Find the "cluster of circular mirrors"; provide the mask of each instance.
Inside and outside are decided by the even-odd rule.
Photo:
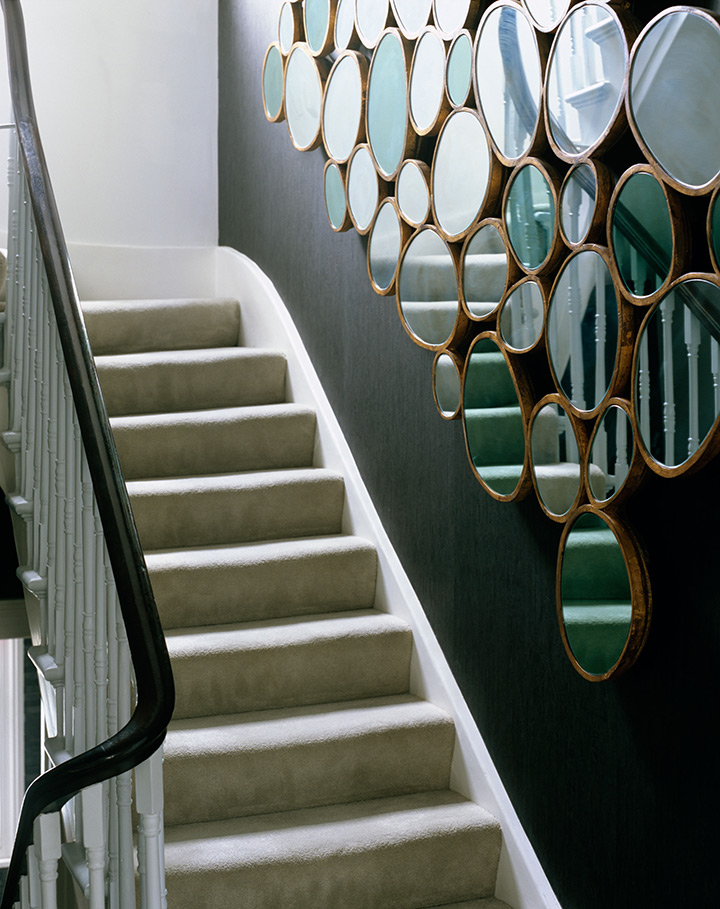
[[[470,467],[483,487],[499,501],[516,500],[534,491],[547,518],[563,524],[557,572],[557,609],[562,639],[573,666],[588,680],[605,680],[629,668],[643,647],[650,621],[651,595],[644,549],[623,516],[623,504],[650,470],[668,479],[698,468],[720,449],[720,138],[720,19],[705,10],[672,6],[647,23],[636,21],[623,4],[561,0],[305,0],[287,0],[281,5],[277,40],[267,49],[262,72],[263,104],[268,121],[286,120],[291,140],[299,151],[325,147],[324,195],[330,227],[368,235],[368,274],[376,293],[395,296],[401,323],[413,342],[433,352],[433,391],[443,419],[462,419]]]

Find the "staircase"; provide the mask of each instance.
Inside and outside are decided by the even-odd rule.
[[[286,399],[285,360],[281,353],[240,347],[240,306],[231,299],[85,302],[86,322],[172,660],[178,703],[167,738],[164,763],[166,883],[170,908],[211,907],[346,909],[455,906],[499,909],[507,905],[493,898],[501,841],[500,825],[483,809],[448,789],[455,734],[449,715],[409,693],[412,632],[402,619],[374,608],[378,557],[370,542],[343,532],[344,484],[341,474],[317,465],[315,413]]]

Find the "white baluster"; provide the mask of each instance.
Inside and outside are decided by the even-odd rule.
[[[587,304],[587,300],[582,301],[579,308],[575,308],[573,300],[579,299],[583,289],[580,287],[578,261],[576,256],[571,262],[572,278],[568,285],[567,311],[571,334],[570,341],[570,363],[571,395],[573,403],[581,409],[585,409],[584,368],[584,357],[582,343],[582,321]]]
[[[675,304],[670,305],[670,298],[659,310],[661,315],[662,335],[662,356],[664,383],[663,424],[665,446],[664,463],[671,466],[676,463],[675,454],[675,440],[676,418],[675,406],[673,352],[673,323],[675,312]]]
[[[95,551],[95,580],[96,602],[94,660],[94,680],[96,691],[96,740],[101,741],[108,737],[108,640],[107,593],[105,555],[102,526],[94,495],[92,501],[93,532]]]
[[[162,747],[147,760],[137,767],[135,772],[137,809],[141,819],[138,828],[138,852],[142,857],[142,863],[139,867],[140,879],[141,909],[163,909],[167,906],[162,871],[163,864],[161,832],[163,805],[162,772]]]
[[[640,416],[640,433],[648,446],[651,438],[650,422],[650,391],[651,385],[649,371],[649,349],[647,332],[643,332],[639,344],[640,349],[639,360],[638,397],[638,408]]]
[[[34,831],[37,857],[38,861],[42,894],[42,909],[57,909],[57,894],[58,862],[61,857],[61,840],[60,817],[59,811],[48,814],[42,814],[35,820]]]
[[[28,899],[31,909],[40,909],[42,896],[41,895],[40,874],[35,847],[36,846],[32,845],[28,847],[26,854],[27,858],[28,895]]]
[[[606,374],[605,357],[607,338],[606,286],[605,281],[606,269],[601,259],[597,258],[595,264],[595,301],[596,305],[595,318],[595,378],[594,399],[597,403],[604,397],[608,383]]]
[[[713,389],[714,413],[720,413],[720,345],[714,337],[711,337],[710,342],[711,366],[711,371],[713,379]]]
[[[89,876],[88,892],[85,894],[89,902],[89,909],[105,909],[105,874],[106,828],[104,817],[104,807],[103,788],[101,784],[96,784],[83,790],[80,795],[83,833],[83,843],[86,853]]]
[[[684,338],[687,351],[688,385],[688,402],[689,418],[687,456],[691,456],[697,449],[700,441],[699,434],[699,368],[698,353],[701,339],[700,324],[686,305],[684,311]]]
[[[97,744],[95,665],[95,633],[97,600],[95,552],[96,545],[92,485],[88,466],[82,450],[78,427],[77,447],[81,455],[80,467],[81,487],[81,519],[82,535],[81,539],[82,567],[84,582],[82,647],[83,651],[86,723],[86,747]]]

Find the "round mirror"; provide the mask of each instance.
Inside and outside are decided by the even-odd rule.
[[[628,51],[625,35],[614,11],[604,3],[586,2],[573,8],[557,32],[549,60],[546,89],[548,132],[557,154],[566,161],[583,156],[611,140],[611,129],[616,122],[620,128],[624,122],[621,115]]]
[[[331,28],[331,17],[330,0],[304,0],[303,4],[305,27],[305,35],[308,46],[315,57],[327,54],[331,48],[333,39]]]
[[[508,362],[495,341],[486,335],[480,335],[470,348],[466,362],[463,379],[463,423],[468,456],[475,473],[485,487],[494,497],[507,500],[518,497],[527,487],[526,455],[524,418],[517,386]]]
[[[716,270],[720,270],[720,204],[717,202],[720,197],[720,193],[716,191],[711,202],[708,214],[708,237],[713,264]]]
[[[448,97],[453,107],[461,107],[466,104],[472,83],[472,42],[469,32],[463,31],[453,40],[448,54],[446,74],[446,88]]]
[[[639,298],[652,297],[668,280],[673,263],[674,242],[673,231],[668,203],[663,187],[649,170],[644,169],[633,173],[618,184],[610,214],[610,234],[611,248],[621,281],[632,297]]]
[[[411,67],[409,97],[411,123],[418,135],[427,135],[436,132],[444,100],[445,48],[442,40],[434,29],[427,29],[417,41]]]
[[[395,201],[391,198],[386,198],[380,205],[369,235],[368,250],[368,271],[374,292],[384,295],[390,293],[394,286],[396,273],[403,240],[403,234],[399,215]]]
[[[535,409],[531,418],[530,435],[532,473],[538,498],[543,509],[551,518],[558,519],[565,517],[578,499],[581,485],[581,467],[578,431],[573,419],[555,395],[541,401]]]
[[[354,0],[338,0],[336,11],[334,29],[334,36],[335,48],[339,53],[356,44],[355,37],[355,4]]]
[[[491,204],[497,191],[494,161],[485,131],[476,112],[465,109],[461,109],[450,114],[446,119],[438,139],[433,160],[431,182],[434,216],[439,229],[451,240],[460,239],[482,214],[484,208]]]
[[[650,613],[647,574],[639,548],[625,527],[620,540],[621,525],[607,515],[593,512],[587,506],[566,528],[561,540],[558,569],[558,615],[563,641],[570,659],[583,676],[591,680],[605,679],[628,668],[640,652],[648,631]]]
[[[539,30],[546,32],[553,30],[561,21],[570,6],[571,0],[524,0],[524,4]]]
[[[320,138],[321,112],[323,91],[322,82],[318,66],[304,44],[296,44],[292,50],[287,62],[285,82],[285,105],[288,128],[294,146],[301,151],[311,150],[317,146]]]
[[[490,8],[484,17],[478,31],[475,50],[475,84],[477,100],[495,146],[504,163],[512,163],[528,153],[537,130],[542,92],[542,74],[539,51],[535,32],[526,14],[514,4],[503,3]]]
[[[720,142],[720,95],[717,88],[720,83],[720,28],[715,20],[703,10],[684,8],[665,11],[646,27],[635,45],[630,71],[628,93],[628,109],[631,125],[639,140],[652,158],[681,190],[698,190],[714,182],[720,173],[720,160],[716,152]]]
[[[340,163],[347,161],[355,146],[363,137],[361,133],[363,125],[363,89],[367,68],[367,63],[364,57],[352,51],[346,51],[337,58],[331,70],[326,84],[322,115],[322,125],[324,144],[329,157]]]
[[[398,27],[407,38],[414,39],[427,24],[429,19],[432,4],[432,0],[391,0],[393,10]]]
[[[547,264],[557,244],[555,193],[547,174],[535,164],[529,163],[522,166],[513,175],[507,189],[504,207],[504,219],[511,248],[519,264],[528,271],[538,271]]]
[[[611,402],[600,418],[590,441],[587,474],[590,496],[598,503],[603,505],[616,498],[628,478],[635,453],[635,437],[627,406]]]
[[[458,31],[468,24],[468,19],[472,0],[433,0],[434,20],[438,29],[447,37],[452,37]]]
[[[518,352],[527,351],[534,347],[540,339],[544,323],[544,296],[541,288],[534,279],[524,279],[509,292],[502,307],[499,318],[499,330],[501,337],[507,346]]]
[[[587,239],[595,216],[598,199],[598,185],[594,169],[588,162],[573,166],[566,176],[562,186],[560,197],[560,216],[561,228],[565,241],[571,246],[583,244]]]
[[[706,279],[693,277],[678,281],[651,311],[643,324],[637,345],[633,399],[639,434],[650,466],[658,472],[667,476],[683,472],[697,463],[701,455],[714,453],[718,440],[714,431],[720,412],[720,287]]]
[[[279,44],[282,54],[286,56],[290,51],[293,44],[301,39],[301,9],[300,4],[292,3],[287,0],[282,4],[279,20],[278,30]]]
[[[423,162],[409,159],[404,162],[398,176],[396,189],[398,207],[403,218],[412,226],[417,227],[421,226],[427,221],[430,211],[430,199],[428,183],[429,175],[429,168]]]
[[[379,171],[387,179],[393,178],[400,166],[407,150],[408,132],[407,92],[405,54],[399,35],[392,31],[386,33],[377,46],[373,55],[368,80],[366,122],[368,141]]]
[[[506,245],[499,229],[500,222],[485,222],[469,237],[464,246],[461,258],[462,266],[462,297],[467,311],[471,318],[482,319],[494,312],[499,304],[505,291],[508,280],[508,257]]]
[[[400,262],[397,295],[401,317],[409,333],[421,346],[443,347],[453,335],[459,312],[458,284],[455,260],[445,240],[432,228],[422,228],[411,238],[405,249]]]
[[[284,62],[277,44],[271,44],[266,53],[263,65],[262,76],[262,87],[263,105],[266,118],[273,123],[283,119]]]
[[[347,175],[347,195],[349,211],[356,230],[361,234],[365,234],[369,230],[380,200],[380,189],[376,169],[367,145],[362,144],[355,149],[349,161]]]
[[[377,45],[384,30],[388,24],[389,11],[389,0],[356,0],[355,23],[358,36],[365,47],[371,49]]]
[[[334,162],[327,161],[324,172],[324,194],[326,211],[329,222],[333,230],[338,231],[346,230],[350,226],[343,175],[338,165]]]
[[[448,420],[456,418],[459,414],[461,403],[461,379],[460,370],[454,357],[446,352],[440,352],[435,358],[433,366],[433,388],[436,405],[442,417]]]
[[[583,249],[570,257],[565,263],[557,278],[550,298],[547,329],[547,342],[551,366],[557,386],[574,408],[581,412],[591,412],[600,406],[615,380],[619,385],[624,378],[624,369],[617,368],[619,340],[619,303],[609,269],[604,257],[597,250]]]

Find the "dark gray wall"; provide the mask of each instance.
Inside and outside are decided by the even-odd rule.
[[[323,151],[301,154],[292,148],[285,124],[268,124],[261,108],[260,74],[264,51],[275,36],[280,1],[220,0],[220,239],[252,257],[271,277],[288,306],[307,345],[388,532],[424,606],[526,830],[565,909],[709,906],[715,902],[719,881],[712,831],[720,808],[717,779],[718,675],[716,667],[720,644],[718,581],[720,471],[716,462],[696,477],[672,482],[652,480],[633,505],[633,517],[650,550],[655,596],[654,622],[645,652],[626,677],[603,684],[586,683],[571,667],[562,648],[555,617],[554,572],[560,529],[543,517],[533,499],[511,505],[494,502],[474,480],[465,455],[461,425],[440,420],[431,391],[432,354],[415,346],[401,327],[393,299],[374,296],[367,279],[364,241],[354,232],[336,236],[328,226],[322,199]]]

